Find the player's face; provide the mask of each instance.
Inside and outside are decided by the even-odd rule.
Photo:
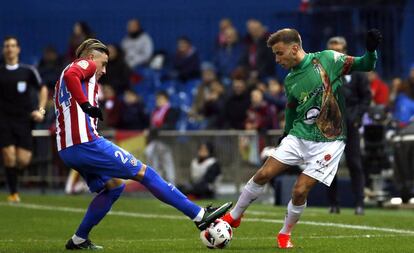
[[[18,46],[18,42],[14,39],[9,39],[5,41],[3,45],[3,54],[6,60],[12,60],[16,59],[19,55],[20,51],[20,47]]]
[[[340,53],[345,53],[345,50],[343,45],[338,43],[331,43],[328,47],[329,50],[333,50]]]
[[[297,44],[286,44],[282,42],[278,42],[272,46],[272,50],[275,55],[275,60],[277,64],[286,69],[289,69],[293,67],[297,64],[296,61],[296,57],[299,49]]]
[[[96,77],[98,81],[102,75],[106,74],[106,67],[108,63],[108,55],[104,53],[98,52],[93,55],[93,59],[91,59],[95,62],[96,66]]]

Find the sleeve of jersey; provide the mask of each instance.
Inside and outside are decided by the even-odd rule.
[[[292,98],[294,97],[288,96],[288,98],[285,111],[285,125],[284,132],[288,134],[289,132],[293,127],[293,123],[296,118],[297,114],[296,109],[298,104],[296,100],[296,99]]]
[[[376,51],[372,52],[368,52],[368,51],[361,57],[354,57],[354,59],[351,67],[351,71],[362,71],[366,72],[371,71],[375,69],[377,59],[377,55]]]
[[[64,74],[63,78],[66,84],[68,90],[78,104],[80,105],[88,101],[87,97],[85,95],[82,90],[81,81],[91,78],[95,73],[96,69],[96,65],[91,61],[82,60],[73,64]]]
[[[40,75],[36,68],[34,67],[30,67],[30,71],[31,70],[33,75],[32,76],[32,80],[33,84],[35,84],[36,89],[40,89],[40,88],[43,84],[42,85],[42,80]]]

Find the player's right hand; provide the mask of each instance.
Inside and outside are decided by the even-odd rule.
[[[372,52],[374,52],[375,51],[382,40],[382,36],[381,32],[377,29],[371,29],[367,32],[366,43],[366,47],[367,51]]]
[[[86,102],[80,105],[81,109],[82,107],[83,112],[87,114],[91,117],[93,118],[97,118],[102,121],[103,121],[103,115],[101,110],[100,109],[100,108],[93,106],[88,102]]]

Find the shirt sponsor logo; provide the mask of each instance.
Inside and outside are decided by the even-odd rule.
[[[318,107],[311,107],[305,114],[305,116],[304,123],[309,124],[313,124],[315,123],[317,118],[318,118],[320,112],[320,108]]]
[[[27,83],[24,81],[19,81],[17,84],[17,91],[20,93],[24,93],[26,91],[27,87]]]
[[[85,70],[87,69],[89,65],[88,61],[84,60],[82,60],[76,63],[76,64],[81,67],[81,68]]]
[[[331,159],[331,155],[330,154],[326,154],[324,157],[324,158],[325,161],[329,161]]]

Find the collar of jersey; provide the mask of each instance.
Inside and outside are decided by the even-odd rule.
[[[311,60],[310,54],[306,54],[302,60],[297,66],[293,67],[292,71],[293,70],[296,71],[301,69],[309,64]]]
[[[5,65],[7,70],[14,70],[18,69],[19,65],[18,63],[14,65],[9,65],[7,64]]]

